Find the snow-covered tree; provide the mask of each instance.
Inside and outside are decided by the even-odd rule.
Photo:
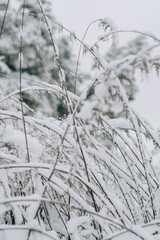
[[[127,65],[128,57],[129,55],[133,57],[134,56],[136,57],[139,52],[143,49],[144,49],[150,46],[149,45],[147,41],[147,38],[142,35],[138,36],[134,39],[129,41],[124,45],[113,47],[112,47],[108,50],[106,55],[105,58],[107,62],[116,61],[117,61],[123,58],[124,59],[124,63],[122,67],[119,67],[115,66],[114,72],[115,72],[119,79],[122,85],[126,92],[129,101],[133,101],[135,98],[137,91],[138,91],[136,79],[137,79],[137,75],[139,74],[139,76],[144,72],[148,72],[146,58],[150,58],[150,52],[148,51],[147,50],[145,58],[141,61],[132,61],[128,67],[128,63]],[[111,101],[109,105],[108,103],[108,108],[107,115],[108,115],[112,118],[116,118],[120,116],[121,116],[122,112],[116,106],[116,109],[114,105]],[[126,60],[126,65],[125,63]]]
[[[157,42],[151,46],[147,46],[133,54],[128,55],[115,60],[106,60],[98,50],[99,41],[111,36],[115,46],[118,42],[118,30],[110,18],[100,19],[100,24],[106,32],[99,38],[97,43],[91,47],[81,42],[86,50],[97,63],[96,74],[86,85],[79,96],[67,88],[66,79],[66,73],[61,63],[61,57],[58,53],[58,48],[50,29],[50,21],[45,14],[46,10],[41,1],[37,0],[40,10],[39,14],[48,31],[48,38],[51,42],[53,56],[56,60],[57,70],[60,81],[60,85],[54,82],[45,82],[34,78],[34,83],[21,88],[21,82],[24,83],[26,74],[23,70],[22,56],[23,48],[19,52],[19,60],[20,64],[19,73],[10,75],[10,82],[14,78],[20,83],[16,90],[7,95],[7,89],[1,90],[0,108],[0,134],[1,138],[0,145],[0,223],[0,239],[11,239],[14,235],[17,239],[54,239],[82,240],[119,239],[132,239],[155,240],[159,238],[160,208],[159,204],[160,194],[159,187],[160,171],[156,163],[159,158],[160,141],[158,132],[130,106],[129,100],[119,74],[121,69],[130,70],[134,65],[138,68],[145,64],[144,70],[146,74],[156,67],[158,72],[160,58],[151,52],[156,48],[158,52],[160,39],[147,33],[139,32],[139,34],[145,35]],[[49,92],[50,96],[55,95],[64,100],[69,113],[67,117],[58,120],[52,117],[47,117],[39,112],[33,112],[24,117],[24,112],[30,108],[22,102],[24,93],[30,92],[33,96],[35,91]],[[121,118],[113,119],[106,115],[110,103],[122,111]],[[24,7],[22,7],[22,17],[20,23],[21,29],[27,25],[23,18]],[[20,32],[20,42],[23,46],[25,30]],[[92,101],[87,95],[93,88]],[[3,43],[3,33],[0,39]],[[16,96],[20,94],[20,101]],[[23,58],[25,62],[25,50]],[[40,101],[44,100],[40,96]]]
[[[142,35],[141,35],[128,42],[127,43],[126,45],[119,47],[110,49],[107,53],[106,58],[107,61],[109,62],[115,60],[119,60],[128,56],[129,55],[135,55],[135,57],[140,50],[141,52],[141,49],[147,48],[148,44],[147,42],[147,38]],[[145,63],[146,62],[139,62],[139,66],[137,61],[133,61],[130,65],[130,68],[128,68],[128,65],[122,67],[124,68],[117,68],[119,78],[126,91],[129,100],[134,100],[136,91],[137,89],[135,81],[136,79],[135,75],[138,68],[141,71],[145,71],[144,68],[146,68]],[[147,52],[148,55],[149,57],[149,52]]]
[[[24,7],[24,20],[25,18],[23,33],[23,67],[22,71],[25,79],[24,86],[29,86],[34,84],[34,80],[43,81],[50,83],[56,82],[59,84],[58,68],[57,65],[49,35],[48,35],[44,20],[40,14],[39,6],[36,0],[28,0]],[[9,13],[6,18],[3,33],[3,38],[0,45],[1,63],[1,69],[4,74],[11,74],[7,77],[18,75],[19,67],[19,63],[18,58],[20,49],[19,45],[20,43],[21,11],[23,7],[23,2],[19,1],[18,9],[14,9],[9,6]],[[68,66],[74,65],[73,56],[70,42],[66,36],[58,37],[56,30],[57,26],[53,25],[54,18],[52,17],[51,4],[48,0],[42,1],[47,16],[50,20],[50,30],[54,36],[56,35],[55,41],[60,50],[58,51],[61,58],[61,64],[66,72],[67,70],[66,79],[67,85],[71,91],[73,89],[73,78],[70,74],[70,67]],[[63,101],[56,98],[45,92],[40,92],[43,101],[40,101],[38,96],[25,92],[23,97],[25,102],[34,110],[38,110],[49,116],[63,116],[68,113],[64,105]],[[11,92],[16,89],[17,81],[16,79],[12,79],[12,81],[5,79],[6,84],[13,85],[6,89]],[[1,20],[3,19],[5,8],[5,4],[2,2],[0,6],[1,12]],[[4,78],[1,78],[1,84],[3,88]]]

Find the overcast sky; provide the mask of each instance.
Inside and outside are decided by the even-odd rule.
[[[119,29],[137,29],[143,31],[152,32],[160,38],[160,0],[52,0],[53,4],[53,10],[54,14],[60,22],[62,22],[64,26],[75,32],[77,36],[82,37],[86,27],[92,21],[96,19],[107,17],[111,17],[116,23]],[[135,103],[133,105],[142,115],[156,127],[160,126],[160,80],[154,76],[150,76],[146,81],[141,84],[140,83],[139,92],[137,95]],[[93,37],[95,40],[95,30],[94,28],[89,32],[87,40],[92,41]],[[126,34],[122,37],[121,41],[130,37]],[[160,47],[158,50],[160,51]]]
[[[160,33],[160,29],[159,25],[160,21],[160,0],[52,0],[53,6],[54,15],[68,27],[75,31],[78,35],[78,33],[82,34],[88,23],[94,20],[99,18],[110,17],[114,19],[117,24],[119,28],[137,28],[140,30],[152,31],[156,34]]]

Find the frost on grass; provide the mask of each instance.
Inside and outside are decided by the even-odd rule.
[[[152,53],[153,48],[159,50],[158,45],[146,46],[141,40],[137,39],[124,48],[114,49],[104,57],[96,47],[89,47],[86,42],[85,47],[98,67],[94,67],[94,76],[90,75],[90,82],[86,81],[86,76],[81,75],[76,78],[81,79],[83,88],[80,94],[76,94],[73,88],[68,87],[71,80],[70,76],[74,76],[74,64],[69,66],[72,70],[69,74],[61,63],[61,53],[58,49],[58,43],[54,44],[54,33],[52,36],[50,30],[58,31],[62,25],[46,16],[46,9],[43,5],[45,1],[36,1],[40,8],[33,8],[40,18],[34,19],[35,15],[24,20],[24,29],[21,35],[25,44],[26,38],[35,24],[39,28],[37,34],[46,27],[48,36],[47,41],[51,41],[48,51],[49,57],[47,62],[42,48],[38,47],[43,38],[37,39],[39,35],[33,36],[32,40],[38,50],[39,55],[35,56],[35,52],[25,51],[25,45],[23,50],[22,77],[22,88],[20,93],[19,84],[19,71],[13,71],[18,65],[18,51],[16,62],[11,66],[5,59],[3,53],[0,57],[0,68],[2,72],[0,79],[1,88],[0,95],[0,228],[0,239],[10,239],[14,235],[16,239],[34,239],[79,240],[86,239],[90,240],[111,239],[115,240],[126,239],[158,239],[159,235],[160,213],[160,207],[159,203],[160,197],[159,184],[160,174],[159,161],[160,143],[159,132],[155,129],[138,113],[130,105],[130,95],[135,86],[135,79],[140,71],[147,75],[150,71],[158,70],[159,58]],[[100,19],[100,27],[112,34],[114,46],[118,44],[117,26],[110,18]],[[54,100],[67,108],[66,115],[56,118],[49,114],[54,112]],[[49,77],[37,75],[31,68],[33,59],[38,62],[37,70],[43,67],[38,65],[43,61],[43,66]],[[10,41],[5,42],[2,35],[0,43],[5,49],[9,49]],[[57,83],[52,74],[55,71],[58,78]],[[69,32],[72,38],[77,38],[75,34]],[[22,103],[19,96],[21,92],[24,102]],[[55,56],[57,65],[55,69],[54,64]],[[51,62],[53,68],[51,73]],[[37,103],[39,107],[36,112]],[[31,57],[29,62],[27,57]]]
[[[110,17],[106,17],[106,18],[101,19],[99,26],[105,31],[109,29],[108,28],[112,31],[114,32],[115,30],[115,33],[112,34],[113,46],[118,46],[119,42],[119,37],[117,32],[116,34],[116,32],[118,29],[116,24]],[[98,36],[99,41],[102,37],[100,36]]]

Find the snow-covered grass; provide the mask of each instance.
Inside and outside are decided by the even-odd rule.
[[[66,80],[66,72],[62,67],[58,52],[51,29],[52,24],[56,25],[56,21],[51,21],[47,16],[40,0],[36,0],[40,9],[41,19],[45,25],[52,45],[54,66],[56,65],[59,73],[59,84],[40,81],[33,76],[33,85],[26,81],[25,87],[21,87],[24,81],[23,76],[23,60],[19,61],[20,66],[19,75],[14,75],[14,80],[20,81],[20,88],[9,91],[7,83],[1,92],[0,107],[0,186],[0,239],[64,239],[73,240],[94,239],[98,240],[142,239],[146,240],[159,239],[160,235],[160,207],[159,203],[160,197],[160,172],[158,165],[160,143],[159,132],[152,127],[143,117],[138,115],[129,103],[126,86],[120,77],[125,73],[125,81],[129,82],[130,88],[134,84],[135,72],[139,69],[147,74],[153,69],[159,70],[159,57],[152,56],[152,51],[155,47],[159,50],[159,39],[152,35],[147,35],[158,43],[143,49],[135,54],[131,54],[121,59],[108,62],[99,50],[101,40],[106,40],[106,37],[112,36],[114,46],[118,44],[118,31],[116,25],[110,18],[100,19],[98,23],[104,32],[104,34],[93,47],[89,46],[75,36],[74,37],[92,58],[96,64],[95,70],[96,74],[85,86],[81,94],[77,95],[75,88],[72,92],[67,89]],[[41,112],[36,112],[23,103],[23,94],[29,92],[34,97],[35,91],[47,93],[63,100],[68,110],[68,115],[60,119],[44,116]],[[20,54],[23,54],[23,29],[27,23],[24,17],[24,8],[22,8],[20,47]],[[11,81],[12,73],[4,63],[0,65],[10,76],[4,75],[1,79],[7,82]],[[79,78],[78,70],[75,76],[76,82]],[[61,26],[65,31],[70,31]],[[0,40],[4,38],[2,33]],[[57,23],[59,29],[61,24]],[[40,98],[39,103],[44,100]]]

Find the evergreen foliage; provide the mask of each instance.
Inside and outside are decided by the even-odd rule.
[[[36,80],[51,83],[55,82],[60,86],[58,71],[58,67],[55,58],[51,42],[43,19],[40,14],[40,10],[36,0],[27,0],[24,10],[25,12],[25,20],[23,34],[23,67],[22,71],[26,79],[24,86],[30,86]],[[22,1],[19,1],[18,9],[9,8],[3,31],[3,38],[0,44],[1,65],[0,66],[2,75],[9,74],[9,76],[17,76],[19,71],[19,62],[18,62],[20,47],[19,48],[20,41],[21,11],[23,7]],[[41,93],[43,101],[40,101],[36,96],[32,96],[28,93],[25,93],[23,97],[25,102],[34,110],[43,112],[46,116],[62,116],[66,115],[68,111],[64,105],[63,101],[56,98],[45,92],[46,93]],[[59,46],[59,53],[62,67],[67,71],[66,78],[67,87],[71,90],[73,90],[74,80],[70,72],[70,65],[74,65],[72,52],[70,43],[67,36],[61,37],[56,37],[57,49]],[[56,35],[56,27],[51,21],[56,21],[52,16],[51,7],[51,2],[44,0],[42,2],[48,18],[50,19],[51,31],[53,35]],[[12,79],[12,82],[5,79],[6,84],[11,85],[7,90],[12,91],[16,89],[17,83],[17,79]],[[4,15],[5,5],[2,1],[0,5],[1,12],[0,17],[1,22]],[[1,81],[1,86],[3,85],[4,77]]]

